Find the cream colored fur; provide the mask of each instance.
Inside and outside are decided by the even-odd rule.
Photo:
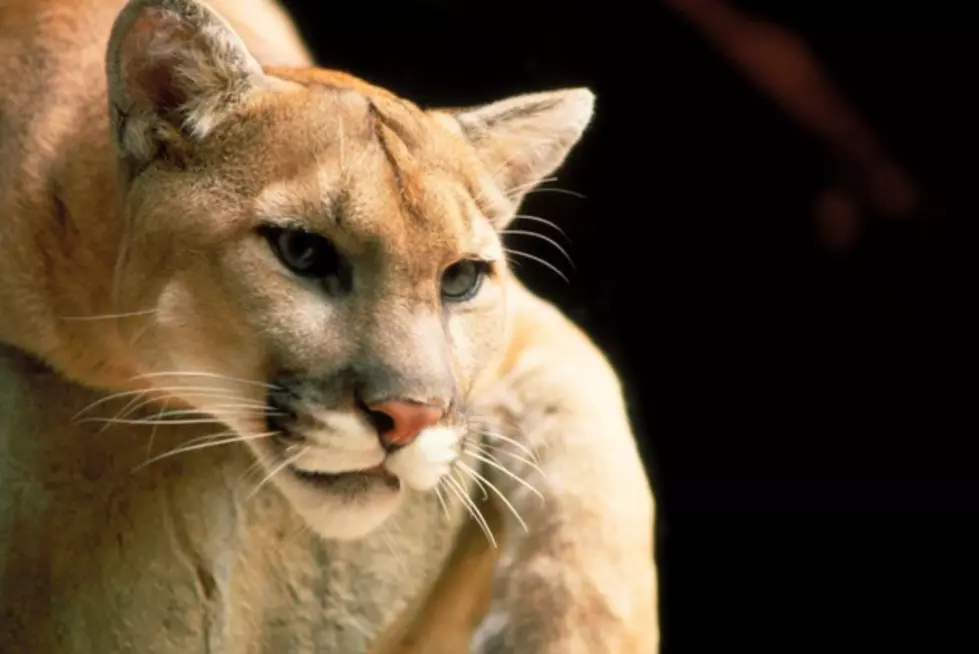
[[[658,642],[652,496],[635,447],[616,375],[597,348],[558,311],[520,286],[506,267],[499,235],[527,191],[560,165],[591,119],[593,97],[584,89],[526,95],[468,110],[425,110],[347,74],[314,68],[288,17],[271,1],[214,2],[219,15],[195,0],[1,0],[0,5],[0,537],[0,652],[97,653],[461,652],[547,654],[656,652]],[[394,396],[445,406],[444,418],[403,449],[384,451],[364,406]],[[276,234],[298,228],[329,238],[344,265],[315,280],[293,273],[275,254]],[[449,266],[469,257],[491,262],[479,291],[463,302],[440,299],[439,285]],[[302,475],[346,473],[325,485]],[[356,472],[381,465],[385,474]]]

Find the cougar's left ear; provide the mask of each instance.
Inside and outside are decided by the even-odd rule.
[[[203,137],[227,116],[230,110],[266,79],[261,68],[229,25],[211,9],[197,0],[131,0],[121,11],[112,29],[106,57],[112,132],[116,147],[124,162],[138,170],[159,156],[178,154],[181,147]]]
[[[595,96],[587,87],[554,91],[520,95],[474,108],[445,111],[454,118],[501,189],[517,205],[526,193],[552,173],[562,164],[589,124],[593,115]]]

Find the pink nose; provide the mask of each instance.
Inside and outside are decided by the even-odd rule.
[[[390,426],[384,425],[380,431],[380,436],[383,443],[390,446],[404,446],[409,444],[426,428],[436,424],[444,416],[444,411],[439,407],[427,404],[404,400],[390,400],[368,405],[369,410],[383,415],[390,419]]]

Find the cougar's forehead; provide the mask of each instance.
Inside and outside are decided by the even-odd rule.
[[[463,141],[413,105],[389,96],[370,97],[354,90],[321,88],[277,95],[254,109],[254,117],[225,135],[224,147],[248,154],[237,166],[245,195],[250,196],[252,222],[289,223],[327,235],[352,255],[369,249],[380,250],[393,259],[408,263],[446,265],[463,256],[499,258],[501,243],[486,217],[491,211],[481,168]],[[216,160],[232,160],[227,152]]]

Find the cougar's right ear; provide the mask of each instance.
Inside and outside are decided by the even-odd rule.
[[[130,0],[121,11],[113,26],[106,57],[112,137],[123,162],[134,172],[161,156],[179,158],[184,148],[203,137],[227,116],[234,106],[263,84],[265,77],[261,67],[229,25],[211,9],[196,0]]]

